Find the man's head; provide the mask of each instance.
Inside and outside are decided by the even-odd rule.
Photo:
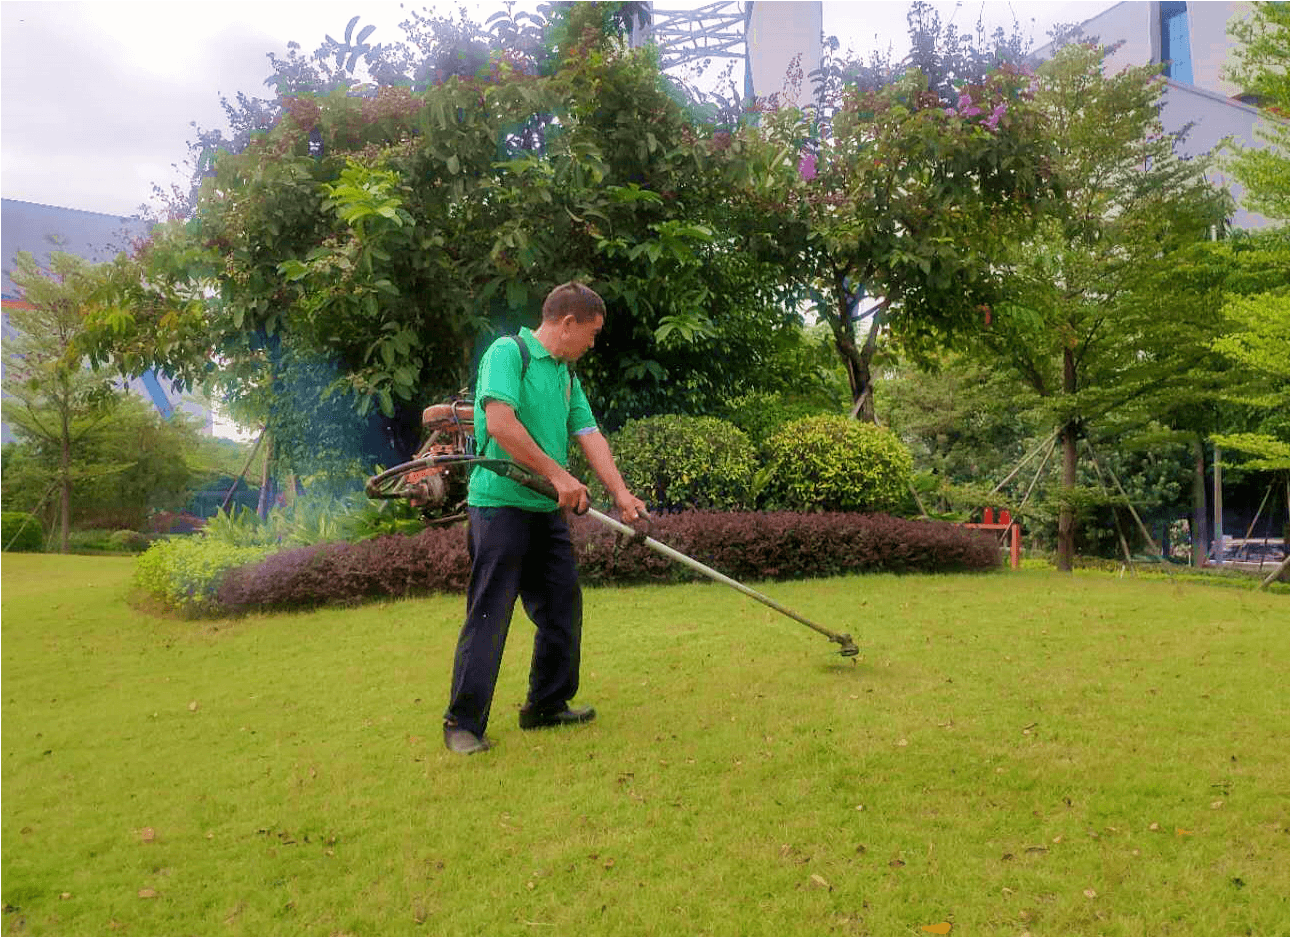
[[[605,306],[601,296],[583,284],[573,281],[556,287],[548,295],[543,305],[543,314],[539,337],[555,357],[569,361],[576,361],[592,347],[604,321]]]

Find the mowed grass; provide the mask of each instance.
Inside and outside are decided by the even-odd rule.
[[[463,600],[447,597],[231,621],[185,622],[138,613],[126,603],[132,559],[11,555],[3,560],[3,920],[5,932],[60,935],[495,935],[787,934],[956,935],[1287,935],[1290,925],[1290,598],[1236,589],[1035,571],[952,577],[861,577],[763,586],[793,610],[856,637],[864,655],[853,665],[817,634],[716,584],[588,591],[582,699],[597,706],[601,717],[583,729],[521,733],[514,719],[525,685],[532,627],[517,614],[493,712],[494,751],[467,759],[444,751],[439,728]]]

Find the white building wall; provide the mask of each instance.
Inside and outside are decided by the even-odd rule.
[[[823,21],[822,2],[807,2],[759,0],[753,3],[747,39],[755,95],[760,98],[780,93],[782,103],[803,106],[812,101],[813,88],[809,75],[821,66]],[[800,57],[801,80],[795,87],[787,79],[795,58]]]

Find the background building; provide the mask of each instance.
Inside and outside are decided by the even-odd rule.
[[[62,251],[96,263],[110,261],[150,232],[152,224],[137,218],[122,217],[3,198],[0,202],[0,242],[3,255],[3,333],[6,340],[12,335],[6,310],[23,302],[20,291],[10,278],[16,254],[20,251],[31,253],[42,267],[48,267],[51,252]],[[170,390],[170,381],[152,370],[128,383],[129,390],[150,401],[165,418],[178,409],[197,418],[209,434],[212,428],[211,410],[206,402]],[[3,442],[13,439],[7,423],[0,423]]]
[[[1167,86],[1160,117],[1166,131],[1175,132],[1191,126],[1177,151],[1190,158],[1215,151],[1228,136],[1242,144],[1258,148],[1266,144],[1254,133],[1258,123],[1267,118],[1248,102],[1246,91],[1225,80],[1222,74],[1236,44],[1228,33],[1229,21],[1250,14],[1252,7],[1249,2],[1148,2],[1135,0],[1114,4],[1104,12],[1080,24],[1082,37],[1114,48],[1104,65],[1111,74],[1128,67],[1163,62]],[[1232,223],[1239,228],[1256,228],[1271,224],[1264,216],[1247,210],[1241,205],[1243,189],[1217,167],[1208,174],[1213,182],[1229,187],[1238,204]],[[1034,53],[1039,60],[1052,56],[1054,46],[1050,43]]]

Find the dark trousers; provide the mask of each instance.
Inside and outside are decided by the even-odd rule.
[[[560,512],[534,512],[510,508],[469,508],[469,553],[472,562],[465,619],[455,653],[450,701],[444,721],[482,736],[487,725],[515,602],[518,596],[536,627],[526,709],[542,712],[562,710],[576,694],[579,682],[582,598],[568,525]]]

